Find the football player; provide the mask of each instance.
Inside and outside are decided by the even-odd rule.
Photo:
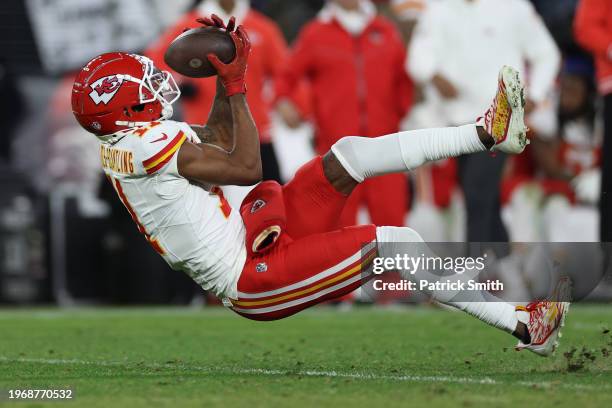
[[[72,94],[72,108],[78,122],[99,139],[103,170],[142,234],[172,268],[184,271],[205,289],[216,293],[233,312],[254,320],[272,320],[287,317],[318,303],[347,294],[370,279],[373,257],[395,258],[406,254],[424,242],[417,232],[409,228],[367,225],[337,229],[339,215],[351,191],[363,180],[380,175],[411,170],[427,162],[487,150],[521,154],[527,142],[523,114],[523,88],[517,72],[508,66],[501,69],[497,95],[483,117],[475,125],[404,132],[377,138],[346,137],[337,142],[328,153],[304,165],[289,183],[262,182],[246,197],[239,212],[230,207],[217,185],[254,185],[261,180],[261,168],[258,133],[246,103],[244,78],[251,46],[246,31],[230,20],[227,26],[215,15],[198,21],[227,31],[236,45],[236,59],[225,65],[213,54],[206,56],[218,72],[217,94],[206,127],[171,121],[172,105],[181,95],[170,73],[157,70],[152,61],[139,55],[117,52],[100,55],[89,62],[76,77]],[[561,282],[555,297],[548,301],[539,301],[520,308],[499,301],[487,292],[471,292],[458,297],[445,291],[430,293],[435,300],[451,305],[519,338],[518,349],[525,348],[544,356],[552,354],[569,305],[562,297],[568,289],[567,282]],[[412,274],[400,270],[406,279],[436,279],[428,270]]]

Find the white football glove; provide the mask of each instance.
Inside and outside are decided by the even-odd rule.
[[[573,188],[577,198],[581,202],[589,204],[594,204],[598,202],[600,198],[601,180],[601,173],[600,169],[592,169],[583,172],[576,176],[571,182]]]

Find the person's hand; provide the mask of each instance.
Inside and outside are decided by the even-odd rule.
[[[294,129],[300,126],[302,122],[302,119],[300,114],[293,102],[286,98],[281,100],[277,104],[276,109],[282,119],[289,128]]]
[[[236,56],[232,62],[225,64],[214,54],[208,54],[207,58],[217,71],[218,76],[222,81],[225,88],[227,97],[230,97],[236,94],[246,94],[245,74],[246,75],[248,59],[251,51],[251,44],[247,33],[242,25],[237,27],[236,31],[230,31],[234,29],[234,18],[232,17],[229,22],[227,27],[221,25],[224,23],[213,14],[211,21],[218,27],[228,31],[235,45],[236,51]],[[201,19],[205,24],[207,20]]]
[[[578,200],[578,201],[589,204],[595,204],[600,200],[601,178],[601,173],[600,169],[591,169],[581,173],[572,179],[571,184]]]
[[[458,97],[459,93],[455,86],[447,79],[443,75],[437,74],[432,78],[432,82],[442,97],[446,99],[454,99]]]
[[[224,30],[229,33],[234,31],[236,19],[232,16],[229,20],[227,26],[225,24],[221,18],[215,14],[212,14],[210,18],[209,17],[197,18],[196,21],[203,25],[207,27],[215,27]]]

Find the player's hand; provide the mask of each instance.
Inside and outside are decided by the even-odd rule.
[[[221,18],[215,14],[212,14],[211,17],[197,18],[196,21],[202,24],[207,27],[215,27],[224,30],[229,33],[234,31],[236,19],[232,16],[229,20],[227,26],[225,24]]]
[[[225,88],[227,97],[240,93],[245,94],[246,90],[245,78],[247,67],[248,59],[251,49],[251,44],[248,35],[242,26],[238,26],[235,32],[229,32],[234,42],[236,50],[236,56],[233,61],[228,64],[224,64],[215,54],[208,54],[207,58],[217,71],[218,75],[221,79]]]
[[[454,99],[458,97],[459,93],[455,86],[447,79],[443,75],[437,74],[432,78],[432,82],[442,97],[446,99]]]

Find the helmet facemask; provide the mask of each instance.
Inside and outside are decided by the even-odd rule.
[[[139,84],[139,98],[140,104],[147,104],[157,101],[161,104],[162,108],[161,120],[170,118],[173,114],[173,109],[172,104],[178,100],[181,94],[180,90],[175,80],[170,72],[157,69],[154,64],[149,58],[137,55],[133,55],[143,66],[143,74],[142,79],[136,78],[130,75],[119,74],[118,77],[124,80],[133,82]],[[117,121],[116,124],[122,126],[141,126],[142,122],[131,122]]]
[[[145,67],[145,72],[139,87],[140,102],[144,104],[153,102],[157,100],[162,104],[163,110],[162,119],[167,119],[172,116],[172,104],[177,101],[181,94],[179,87],[170,72],[166,71],[161,71],[155,67],[152,61],[145,57],[141,57],[143,63]],[[149,96],[144,92],[148,91]]]

